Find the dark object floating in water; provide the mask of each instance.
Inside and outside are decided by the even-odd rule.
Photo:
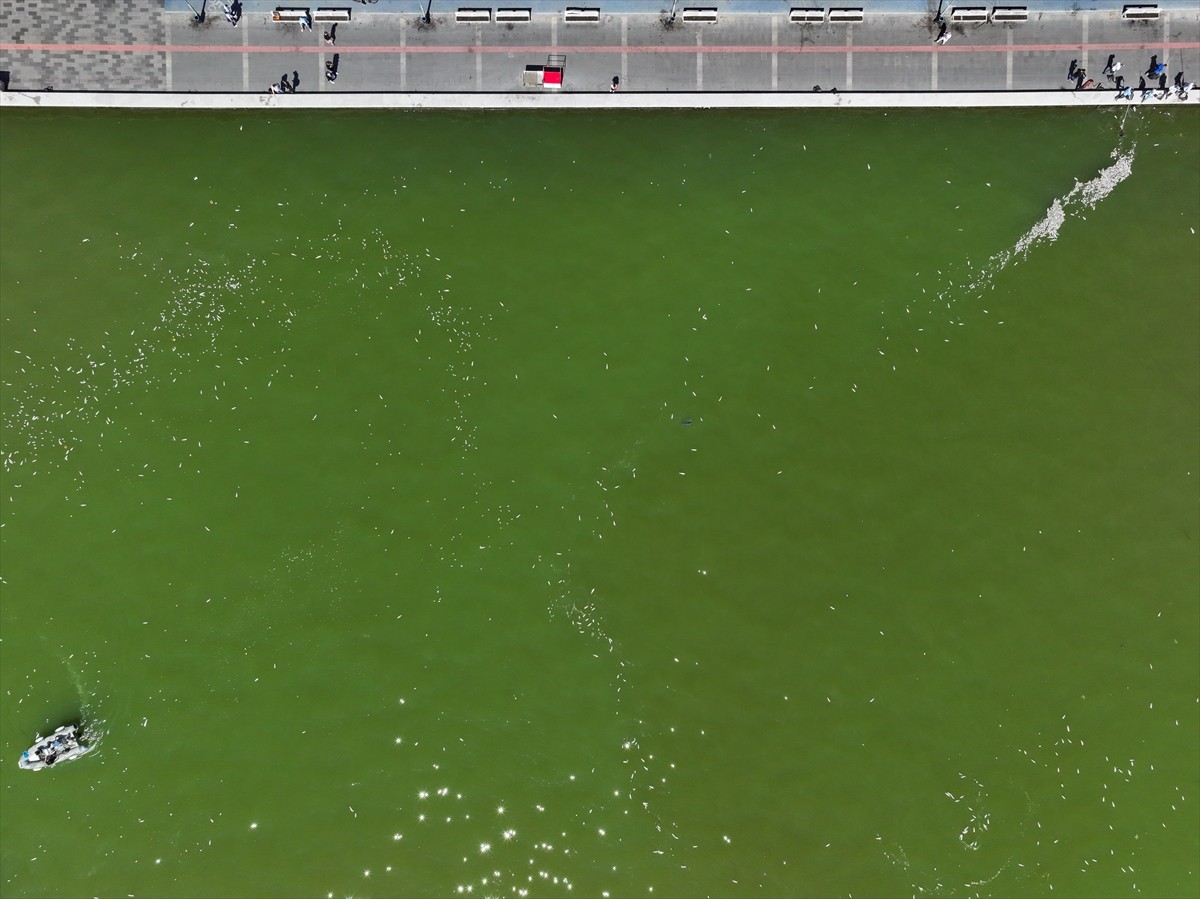
[[[690,426],[693,422],[691,418],[686,418],[681,421],[682,426]]]
[[[37,736],[34,745],[22,753],[19,763],[21,769],[36,771],[80,758],[94,748],[80,731],[78,724],[69,724],[58,728],[47,737]]]

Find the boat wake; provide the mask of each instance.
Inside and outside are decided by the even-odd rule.
[[[978,296],[983,290],[991,287],[996,276],[1012,265],[1020,264],[1036,247],[1056,241],[1061,229],[1069,218],[1083,218],[1131,175],[1136,148],[1132,146],[1126,150],[1115,148],[1111,154],[1112,163],[1104,168],[1093,178],[1085,182],[1078,182],[1065,196],[1054,199],[1043,217],[1020,237],[1013,246],[991,256],[965,285],[951,285],[938,292],[937,297],[948,305],[965,296]]]

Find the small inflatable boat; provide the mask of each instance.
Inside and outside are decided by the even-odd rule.
[[[22,753],[19,763],[21,769],[36,771],[77,759],[87,754],[92,748],[77,724],[70,724],[60,727],[47,737],[38,735],[32,747]]]

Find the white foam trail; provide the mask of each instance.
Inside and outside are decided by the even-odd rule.
[[[1036,246],[1056,240],[1060,230],[1068,217],[1081,218],[1107,196],[1131,174],[1134,152],[1132,147],[1123,153],[1115,149],[1112,154],[1113,163],[1100,171],[1097,176],[1086,182],[1077,182],[1072,190],[1065,196],[1054,200],[1043,218],[1032,227],[1010,248],[992,256],[979,273],[966,287],[969,293],[987,285],[996,274],[1015,261],[1019,262]],[[940,293],[938,298],[947,299]]]

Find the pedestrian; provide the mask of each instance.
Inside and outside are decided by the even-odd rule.
[[[1167,77],[1165,73],[1162,73],[1159,78],[1159,89],[1165,91],[1167,86]]]
[[[610,92],[614,93],[619,91],[620,81],[619,76],[614,75],[611,82],[610,87]]]
[[[951,35],[947,24],[943,21],[938,36],[935,40],[934,43],[943,45],[949,41]]]
[[[1072,59],[1067,72],[1066,80],[1069,82],[1075,80],[1075,74],[1076,74],[1078,59]]]
[[[1184,74],[1181,69],[1176,75],[1173,82],[1175,87],[1178,88],[1182,87]]]
[[[332,32],[326,30],[323,35],[324,43],[331,46],[335,44],[335,38]]]
[[[1148,77],[1152,77],[1156,74],[1155,70],[1158,64],[1157,55],[1151,55],[1150,62],[1148,67],[1144,74]]]
[[[228,4],[224,4],[223,9],[224,15],[228,23],[232,26],[236,27],[238,23],[238,17],[233,8]]]
[[[283,93],[291,93],[291,85],[288,79],[288,75],[284,73],[281,78],[279,83]]]
[[[1144,76],[1140,76],[1139,81],[1138,90],[1143,92],[1146,88],[1146,81]]]
[[[269,89],[269,93],[273,95],[280,93],[280,87],[279,83],[273,83]]]
[[[311,19],[307,11],[301,15],[300,21],[301,31],[312,31]]]
[[[1132,88],[1127,86],[1123,88],[1119,88],[1117,96],[1120,99],[1132,100]]]
[[[1115,73],[1113,67],[1115,59],[1115,54],[1110,54],[1106,64],[1101,74],[1105,76]]]
[[[337,75],[337,67],[333,61],[326,61],[326,75],[327,81],[331,83],[336,81]]]
[[[1117,90],[1121,91],[1123,87],[1124,79],[1123,77],[1118,75],[1115,79],[1115,85]]]

